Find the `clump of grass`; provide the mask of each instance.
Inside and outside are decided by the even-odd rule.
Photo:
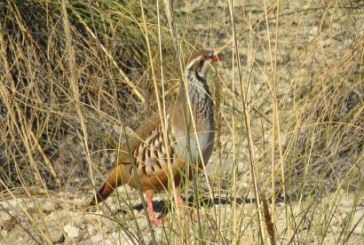
[[[362,63],[364,39],[361,37],[354,39],[351,46],[337,61],[326,67],[315,81],[308,81],[300,85],[295,92],[295,111],[287,118],[288,126],[292,130],[289,136],[292,140],[287,144],[288,155],[287,159],[288,165],[286,174],[288,185],[293,192],[297,188],[303,190],[307,193],[334,191],[339,187],[351,190],[361,189],[363,185],[363,171],[364,167],[362,156],[364,141],[363,123],[364,119],[364,88],[363,84],[364,74]]]
[[[74,172],[74,176],[85,176],[86,158],[79,155],[83,150],[76,146],[81,139],[78,135],[80,124],[75,112],[75,101],[72,93],[67,58],[66,40],[63,23],[64,19],[60,3],[55,1],[26,1],[1,2],[1,68],[1,79],[2,83],[0,104],[2,121],[0,128],[2,142],[0,147],[1,157],[0,177],[4,181],[0,188],[33,185],[41,185],[45,188],[53,188],[62,184],[69,180],[66,172]],[[148,69],[149,63],[143,30],[139,24],[141,20],[140,7],[127,1],[122,4],[117,1],[69,1],[66,5],[72,38],[72,44],[80,102],[87,126],[91,151],[114,147],[118,139],[112,126],[122,124],[138,126],[139,119],[131,115],[138,110],[142,112],[148,109],[143,102],[151,100]],[[157,27],[150,23],[156,23],[156,16],[152,9],[148,8],[145,13],[150,33],[153,37],[150,45],[157,45]],[[167,63],[170,58],[172,45],[167,40],[163,46]],[[166,41],[170,35],[163,29],[161,33]]]

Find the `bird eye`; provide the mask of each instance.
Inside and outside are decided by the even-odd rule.
[[[208,60],[209,59],[213,61],[220,61],[220,59],[218,55],[216,54],[212,54],[208,56]]]
[[[203,55],[202,58],[203,61],[209,60],[210,58],[210,56],[208,55]]]

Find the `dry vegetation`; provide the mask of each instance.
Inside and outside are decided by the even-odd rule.
[[[168,1],[156,3],[108,0],[104,1],[59,1],[16,0],[0,2],[0,141],[0,244],[67,242],[72,243],[114,243],[129,244],[152,243],[163,244],[206,243],[229,244],[280,243],[308,244],[357,243],[364,240],[364,6],[362,1],[238,1],[232,2],[182,1],[170,6]],[[170,194],[161,194],[154,203],[166,220],[164,227],[148,227],[138,191],[124,187],[94,213],[82,209],[111,167],[118,145],[123,143],[125,132],[137,128],[157,107],[155,91],[168,103],[179,88],[183,57],[194,49],[213,49],[223,52],[224,59],[210,79],[216,103],[218,135],[214,155],[208,166],[208,180],[202,175],[198,177],[199,193],[193,193],[186,185],[185,194],[192,206],[197,203],[203,215],[197,222],[174,216]]]

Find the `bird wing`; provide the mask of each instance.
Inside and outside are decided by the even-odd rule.
[[[171,117],[173,117],[173,111],[169,110],[167,114],[166,126],[168,131],[164,134],[159,114],[153,116],[146,120],[144,124],[128,139],[130,154],[127,155],[133,157],[133,162],[123,167],[124,181],[134,187],[138,187],[136,177],[139,178],[143,190],[152,189],[157,189],[161,190],[166,187],[170,177],[170,172],[174,176],[179,179],[179,171],[182,169],[184,161],[176,156],[174,147],[175,139],[173,136],[171,125]],[[167,145],[165,137],[167,137]]]
[[[151,133],[154,129],[160,125],[160,118],[158,113],[154,113],[152,116],[144,121],[144,124],[140,125],[138,129],[134,132],[127,136],[127,143],[126,143],[120,148],[116,161],[117,165],[121,164],[122,165],[128,165],[133,163],[133,153],[136,148],[140,146]]]

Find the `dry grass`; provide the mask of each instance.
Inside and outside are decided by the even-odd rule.
[[[239,244],[254,243],[354,243],[363,239],[364,109],[364,13],[361,1],[313,1],[303,4],[299,1],[288,2],[268,1],[263,2],[245,1],[209,3],[204,1],[154,4],[113,1],[0,1],[0,45],[0,121],[0,204],[1,242],[53,243],[64,236],[67,242],[153,243],[197,243]],[[137,191],[131,191],[128,187],[120,188],[118,202],[111,198],[96,213],[86,213],[79,208],[92,196],[93,186],[98,186],[112,165],[117,147],[124,142],[124,128],[138,128],[141,121],[173,98],[179,86],[184,55],[192,50],[203,48],[223,50],[224,60],[210,78],[216,102],[217,134],[215,152],[204,176],[200,176],[185,186],[184,193],[204,216],[196,222],[188,221],[167,208],[173,205],[172,195],[163,194],[160,210],[164,209],[167,222],[164,228],[148,226],[140,206],[141,198]]]

